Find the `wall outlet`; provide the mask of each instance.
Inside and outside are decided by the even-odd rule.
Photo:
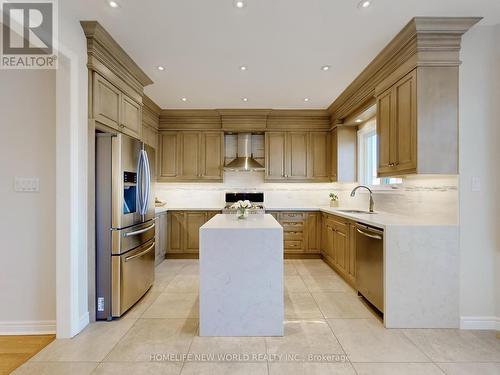
[[[481,190],[481,181],[480,177],[476,176],[472,176],[474,177],[471,177],[471,191],[474,192],[480,192]]]
[[[104,302],[104,298],[102,297],[98,297],[97,302],[98,302],[97,305],[97,311],[101,312],[104,311],[105,307]]]
[[[39,178],[35,177],[15,177],[14,186],[14,190],[17,192],[29,192],[33,193],[35,192],[39,192]]]

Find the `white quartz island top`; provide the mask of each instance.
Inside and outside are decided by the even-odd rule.
[[[200,336],[282,336],[284,319],[283,260],[283,227],[269,214],[250,215],[247,219],[238,220],[237,215],[227,214],[218,214],[200,228]]]

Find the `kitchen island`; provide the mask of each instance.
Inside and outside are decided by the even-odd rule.
[[[283,272],[283,229],[272,215],[264,214],[249,215],[248,219],[238,220],[237,215],[227,214],[220,214],[215,216],[200,228],[200,336],[282,336],[284,315]]]

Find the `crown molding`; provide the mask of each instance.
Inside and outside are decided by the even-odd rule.
[[[144,95],[143,98],[143,103],[144,107],[146,107],[152,112],[159,117],[161,113],[161,108],[150,98],[146,95]]]
[[[160,130],[174,130],[217,129],[227,131],[247,131],[260,132],[268,130],[328,130],[331,126],[329,113],[325,110],[283,110],[261,109],[218,109],[214,110],[162,110],[160,116]]]
[[[99,72],[105,76],[107,76],[111,73],[115,76],[120,78],[128,84],[136,91],[142,95],[144,87],[154,83],[102,26],[96,21],[79,21],[82,27],[87,40],[88,68]]]
[[[479,17],[414,17],[372,61],[329,107],[328,112],[332,115],[332,119],[343,119],[372,99],[375,94],[376,87],[394,73],[401,76],[414,69],[423,66],[443,67],[457,66],[461,63],[459,57],[462,35],[474,25],[482,19]]]

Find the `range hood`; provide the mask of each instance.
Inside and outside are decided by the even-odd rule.
[[[237,137],[237,150],[236,159],[232,161],[226,166],[225,166],[224,170],[229,171],[242,171],[246,172],[253,171],[264,171],[265,168],[253,158],[252,151],[252,137],[251,133],[239,133]]]

